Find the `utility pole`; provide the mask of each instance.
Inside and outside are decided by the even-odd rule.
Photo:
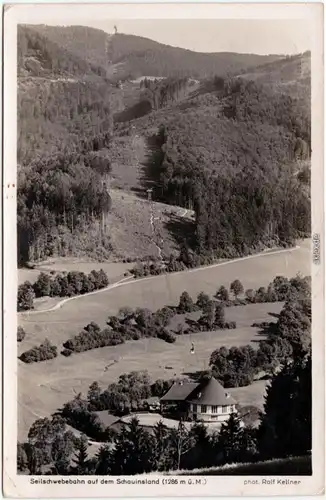
[[[150,189],[147,189],[148,199],[148,201],[152,201],[152,193],[153,189],[152,188],[148,188]]]

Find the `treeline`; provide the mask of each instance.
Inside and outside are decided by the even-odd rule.
[[[65,239],[65,233],[74,234],[79,230],[89,228],[91,224],[105,218],[110,209],[111,200],[106,183],[102,181],[104,173],[100,170],[95,158],[91,166],[80,154],[69,154],[61,153],[50,157],[45,157],[30,164],[28,168],[20,169],[18,175],[17,209],[18,239],[18,253],[19,263],[43,259],[55,254],[64,255],[69,252]]]
[[[79,271],[73,271],[60,273],[55,276],[41,272],[37,279],[33,285],[27,281],[18,286],[17,305],[17,311],[23,311],[33,309],[34,305],[34,299],[45,296],[56,297],[70,297],[84,294],[107,287],[109,283],[107,275],[103,269],[98,270],[100,271],[92,270],[88,275]]]
[[[135,417],[118,432],[107,427],[101,435],[104,441],[95,458],[90,458],[87,453],[88,439],[84,434],[78,439],[66,426],[72,414],[74,423],[83,415],[84,422],[90,421],[87,401],[82,402],[79,395],[72,403],[66,405],[66,416],[54,415],[51,420],[46,418],[35,421],[29,431],[28,442],[17,444],[17,467],[19,472],[24,474],[75,475],[131,475],[159,471],[186,470],[223,465],[229,463],[253,463],[252,474],[255,469],[255,463],[262,460],[308,455],[311,451],[312,442],[311,399],[311,358],[298,360],[285,366],[272,380],[265,397],[264,410],[261,415],[258,429],[242,426],[239,418],[234,414],[222,425],[219,433],[208,434],[207,427],[198,421],[188,428],[181,421],[176,429],[168,429],[162,422],[158,422],[150,433],[141,426]],[[93,383],[88,394],[90,399],[102,391]],[[126,378],[115,385],[123,385],[130,380],[130,376],[121,376]],[[130,373],[132,381],[135,376]]]
[[[250,54],[226,53],[219,53],[215,54],[201,53],[161,44],[153,41],[146,38],[123,34],[118,33],[111,38],[112,46],[112,61],[115,65],[120,62],[124,63],[118,73],[120,75],[121,73],[135,77],[145,75],[151,75],[159,77],[195,77],[202,78],[217,74],[222,75],[226,75],[231,73],[238,74],[242,69],[277,60],[281,57],[277,56],[262,56]]]

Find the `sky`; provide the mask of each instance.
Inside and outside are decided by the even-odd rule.
[[[118,20],[88,21],[87,25],[110,33],[114,33],[114,25],[116,25],[119,33],[131,34],[145,37],[165,44],[201,52],[232,52],[266,54],[295,54],[310,50],[310,35],[309,30],[310,24],[301,19],[295,20],[252,20],[234,19],[212,20],[208,19],[186,20],[173,19],[166,20],[162,19],[148,20],[129,20]]]

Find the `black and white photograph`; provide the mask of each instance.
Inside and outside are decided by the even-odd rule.
[[[13,497],[62,497],[198,495],[291,495],[323,493],[324,483],[324,325],[323,109],[322,4],[212,5],[172,5],[138,4],[7,5],[4,12],[4,171],[3,179],[4,249],[4,494]]]

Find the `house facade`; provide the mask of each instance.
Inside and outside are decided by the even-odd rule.
[[[200,383],[176,382],[170,389],[160,400],[162,414],[176,413],[178,417],[182,417],[194,421],[201,421],[209,423],[216,423],[226,421],[232,413],[237,413],[236,402],[232,397],[214,377],[212,377]]]

